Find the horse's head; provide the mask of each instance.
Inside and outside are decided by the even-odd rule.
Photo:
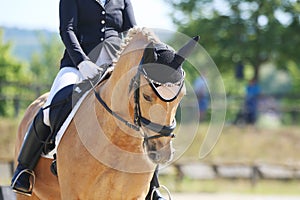
[[[175,136],[173,132],[176,127],[176,123],[175,116],[177,108],[185,92],[184,80],[185,76],[182,64],[186,58],[190,53],[200,37],[195,37],[177,52],[165,44],[161,43],[150,43],[144,51],[142,59],[138,69],[138,72],[132,81],[132,88],[134,88],[135,116],[135,124],[139,125],[144,135],[144,147],[149,158],[155,163],[165,163],[172,159],[174,151],[171,139]]]

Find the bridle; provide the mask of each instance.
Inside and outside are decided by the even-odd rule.
[[[140,85],[141,83],[140,78],[142,74],[146,79],[151,86],[154,83],[151,83],[151,79],[147,77],[145,73],[143,73],[142,66],[142,64],[140,64],[137,71],[136,75],[132,78],[129,88],[134,90],[134,117],[133,122],[135,123],[132,123],[126,120],[121,116],[117,113],[111,110],[107,104],[103,100],[98,92],[94,90],[95,95],[97,99],[106,110],[112,115],[120,121],[130,128],[140,132],[144,140],[144,145],[148,140],[155,139],[163,137],[169,137],[173,138],[176,136],[173,132],[176,127],[176,120],[174,120],[170,126],[161,125],[156,123],[152,122],[144,117],[142,116],[140,102]],[[157,133],[157,135],[149,136],[147,135],[143,129],[144,127],[152,131]],[[183,85],[184,78],[183,76],[181,83],[179,83]],[[177,93],[175,98],[174,96],[174,100],[178,95]],[[151,88],[154,90],[152,86]]]

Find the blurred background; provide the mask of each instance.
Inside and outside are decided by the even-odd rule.
[[[221,136],[211,152],[203,158],[199,159],[199,148],[210,125],[211,113],[210,95],[213,91],[208,91],[208,86],[212,81],[206,73],[205,67],[202,67],[200,73],[186,63],[187,82],[191,82],[199,104],[199,118],[197,124],[189,123],[182,124],[183,129],[188,131],[192,126],[198,126],[197,133],[186,152],[171,165],[162,169],[160,179],[174,193],[198,193],[221,194],[227,193],[281,196],[300,196],[300,51],[300,0],[238,0],[186,0],[182,1],[154,0],[132,0],[138,25],[153,28],[161,28],[179,32],[191,37],[197,35],[201,36],[200,43],[215,63],[221,75],[225,87],[227,100],[226,116]],[[0,185],[8,185],[10,181],[15,137],[18,125],[27,106],[40,95],[48,91],[57,72],[63,48],[58,32],[58,8],[59,0],[47,0],[7,1],[1,0],[0,13]]]

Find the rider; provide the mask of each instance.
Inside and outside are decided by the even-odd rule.
[[[39,110],[32,123],[24,139],[18,158],[18,164],[12,179],[11,187],[16,192],[30,196],[32,192],[33,183],[29,180],[35,175],[33,171],[39,160],[43,148],[43,144],[50,135],[49,108],[45,108],[52,103],[51,102],[57,92],[66,86],[77,83],[85,79],[93,79],[100,74],[100,77],[112,62],[121,41],[119,34],[130,29],[136,25],[132,5],[130,0],[75,0],[60,0],[59,8],[60,34],[62,40],[65,47],[65,51],[61,60],[60,69],[53,83],[47,100],[43,108]],[[99,48],[96,50],[100,60],[94,60],[87,55],[97,46],[104,43],[108,44],[109,48],[102,48],[101,53]],[[150,193],[154,186],[158,186],[157,177],[157,172],[154,176],[150,186]],[[154,199],[163,199],[158,192],[154,192]]]

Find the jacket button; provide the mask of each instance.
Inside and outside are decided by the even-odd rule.
[[[105,28],[103,28],[102,27],[101,32],[105,32]]]
[[[103,16],[104,15],[107,13],[104,11],[101,12]]]
[[[104,41],[104,38],[100,38],[101,41]]]
[[[101,20],[101,24],[105,24],[105,20]]]

